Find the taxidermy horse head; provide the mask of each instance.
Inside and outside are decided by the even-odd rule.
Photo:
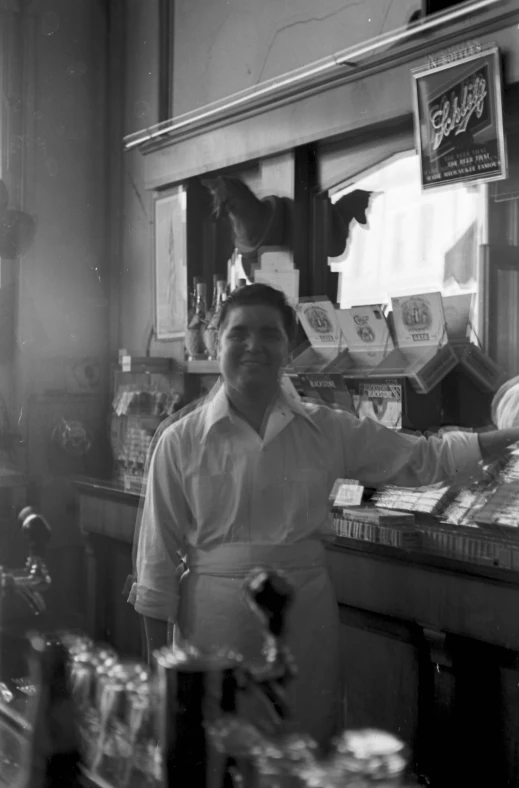
[[[214,214],[218,217],[227,217],[231,224],[236,247],[239,253],[246,255],[256,252],[261,246],[280,246],[284,244],[285,228],[285,219],[284,204],[280,197],[270,196],[260,200],[244,182],[237,178],[221,176],[214,178],[203,179],[202,183],[212,194]]]
[[[354,219],[363,226],[367,226],[367,216],[372,192],[361,190],[355,190],[342,197],[334,204],[329,203],[327,235],[327,257],[336,257],[343,254],[346,248],[349,235],[350,224]]]

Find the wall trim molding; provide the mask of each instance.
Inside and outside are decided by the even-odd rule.
[[[519,21],[519,10],[514,0],[503,0],[497,10],[493,7],[468,18],[457,21],[434,37],[417,26],[413,37],[373,56],[363,63],[352,63],[335,55],[329,68],[323,60],[307,68],[308,75],[304,79],[292,80],[289,74],[216,103],[125,137],[123,143],[126,150],[137,148],[144,154],[170,147],[177,143],[286,105],[301,101],[317,93],[381,74],[386,71],[424,58],[424,52],[435,52],[467,41],[476,37],[490,35]]]

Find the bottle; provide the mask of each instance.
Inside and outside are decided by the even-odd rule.
[[[154,654],[155,678],[153,691],[161,751],[162,781],[168,788],[191,785],[195,788],[220,788],[230,784],[232,765],[226,755],[217,749],[210,732],[211,726],[219,721],[221,717],[235,714],[238,688],[236,677],[237,666],[232,655],[218,655],[206,656],[192,652],[182,654],[180,650],[165,648]]]
[[[204,341],[207,351],[209,359],[216,359],[218,347],[218,325],[219,315],[223,304],[226,298],[226,292],[227,284],[226,280],[217,278],[215,282],[213,293],[214,293],[212,309],[204,332]]]
[[[207,314],[207,328],[210,324],[213,316],[216,310],[217,294],[217,281],[219,280],[219,276],[217,274],[213,274],[212,297],[212,301],[211,306]]]
[[[194,315],[196,306],[196,302],[197,284],[203,281],[202,277],[196,276],[193,279],[193,286],[188,295],[188,314],[187,319],[188,325]]]
[[[37,688],[37,692],[33,714],[32,739],[30,747],[27,780],[22,782],[23,788],[60,788],[65,785],[69,788],[80,788],[82,784],[82,770],[81,745],[76,707],[72,695],[70,683],[68,650],[60,639],[39,634],[30,635],[32,680]]]
[[[189,320],[186,331],[185,342],[186,349],[189,360],[195,360],[204,359],[206,356],[203,334],[207,321],[206,286],[203,281],[196,281],[195,285],[196,291],[195,303],[193,313]]]

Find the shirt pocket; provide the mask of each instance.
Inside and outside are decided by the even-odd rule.
[[[192,509],[198,528],[202,528],[204,537],[218,533],[222,534],[222,527],[228,526],[231,520],[233,503],[236,494],[234,475],[231,470],[215,473],[202,473],[194,475],[191,484]]]
[[[285,500],[285,517],[292,522],[296,529],[303,525],[311,527],[316,527],[320,525],[327,514],[328,506],[328,475],[324,467],[296,467],[287,471],[285,478],[286,493]]]

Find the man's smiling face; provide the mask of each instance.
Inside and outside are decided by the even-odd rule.
[[[289,341],[280,311],[273,306],[260,305],[237,306],[230,309],[224,324],[220,329],[219,344],[219,354],[221,370],[225,382],[238,391],[246,391],[254,387],[273,389],[278,383],[280,370],[288,363],[289,353]]]

